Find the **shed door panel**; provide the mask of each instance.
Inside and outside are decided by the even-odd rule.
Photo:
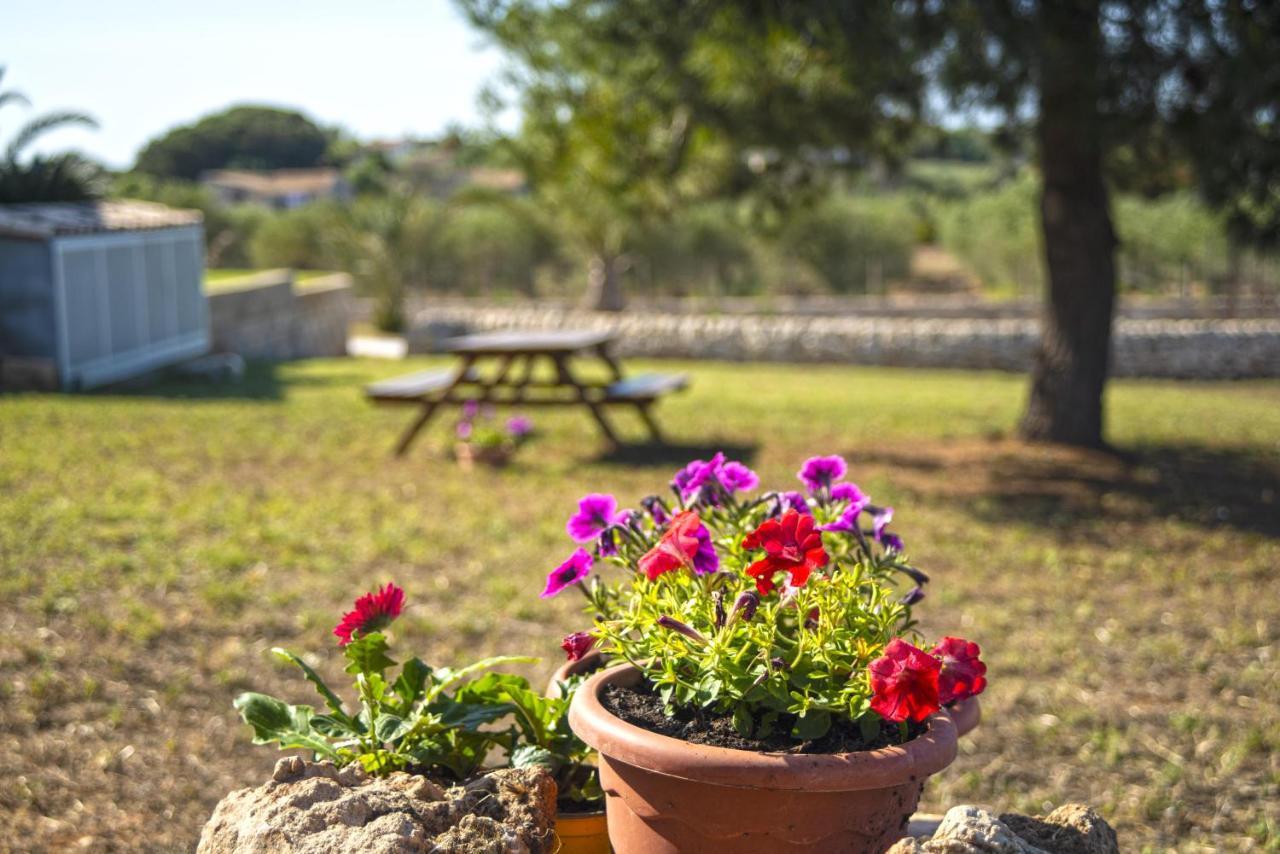
[[[108,354],[109,348],[101,321],[107,310],[104,284],[99,281],[98,257],[94,249],[65,251],[62,260],[65,279],[65,306],[69,356],[73,366]]]

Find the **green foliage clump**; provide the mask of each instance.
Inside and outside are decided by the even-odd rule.
[[[192,124],[177,127],[147,144],[138,155],[135,167],[137,171],[163,177],[196,180],[204,171],[226,168],[267,169],[312,167],[321,164],[330,141],[329,135],[307,117],[296,111],[258,106],[238,106],[203,118]]]
[[[326,267],[330,252],[327,239],[337,217],[341,216],[341,210],[326,203],[317,203],[264,216],[253,232],[248,245],[249,259],[253,267],[260,269],[277,268],[314,269]]]
[[[817,207],[797,214],[783,227],[779,242],[784,253],[809,265],[833,293],[865,293],[882,286],[886,280],[904,278],[908,273],[917,230],[918,217],[914,215],[905,196],[834,196]]]

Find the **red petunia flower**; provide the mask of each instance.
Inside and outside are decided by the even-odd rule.
[[[333,632],[339,639],[340,646],[345,646],[352,641],[354,633],[366,634],[386,628],[401,613],[404,603],[404,590],[392,583],[387,583],[383,588],[377,591],[364,594],[355,601],[353,610],[345,614]]]
[[[939,693],[939,675],[941,667],[937,659],[903,640],[894,638],[886,647],[883,656],[871,662],[868,666],[872,691],[871,709],[889,722],[923,721],[940,708]]]
[[[776,588],[773,577],[777,572],[784,571],[789,574],[789,587],[801,587],[806,583],[811,572],[826,565],[829,557],[824,549],[820,532],[815,530],[813,517],[790,509],[779,519],[768,519],[743,540],[742,546],[749,550],[764,549],[766,556],[746,569],[747,574],[755,578],[757,588],[761,595],[766,595]]]
[[[701,520],[694,511],[685,511],[676,515],[657,545],[639,559],[638,566],[651,582],[663,574],[684,567],[692,570],[699,546],[697,532],[702,526]]]
[[[562,639],[561,648],[566,652],[567,660],[573,662],[582,659],[593,647],[595,639],[590,633],[581,631],[570,634]]]
[[[940,702],[945,705],[979,694],[986,688],[986,665],[979,659],[980,649],[978,644],[960,638],[944,637],[929,653],[940,661],[939,690]]]

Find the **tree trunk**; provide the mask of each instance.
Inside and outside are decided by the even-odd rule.
[[[588,273],[588,287],[584,299],[584,306],[597,311],[620,311],[626,306],[621,283],[622,264],[619,256],[608,254],[597,254],[590,259]]]
[[[1039,156],[1043,180],[1041,215],[1048,283],[1040,346],[1035,363],[1028,406],[1021,427],[1023,437],[1090,447],[1103,447],[1103,393],[1107,377],[1115,293],[1115,236],[1112,226],[1108,192],[1103,179],[1101,125],[1098,107],[1101,33],[1097,0],[1069,0],[1039,3],[1042,48],[1038,134]]]

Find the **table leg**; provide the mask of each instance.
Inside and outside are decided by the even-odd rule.
[[[450,400],[452,391],[466,380],[476,360],[476,356],[466,356],[463,360],[456,372],[452,382],[443,390],[439,396],[423,401],[421,411],[403,433],[398,441],[394,451],[396,457],[404,456],[417,436],[429,422],[441,404]]]
[[[648,429],[654,442],[658,444],[665,444],[666,441],[651,411],[652,401],[645,401],[636,403],[638,413]]]
[[[621,444],[616,434],[604,413],[604,408],[599,402],[592,400],[584,386],[573,375],[564,356],[554,356],[559,382],[574,388],[579,401],[586,406],[603,433],[611,449],[617,449]]]
[[[609,368],[613,381],[620,381],[624,377],[619,363],[610,352],[608,342],[597,345],[595,349],[598,356]]]

